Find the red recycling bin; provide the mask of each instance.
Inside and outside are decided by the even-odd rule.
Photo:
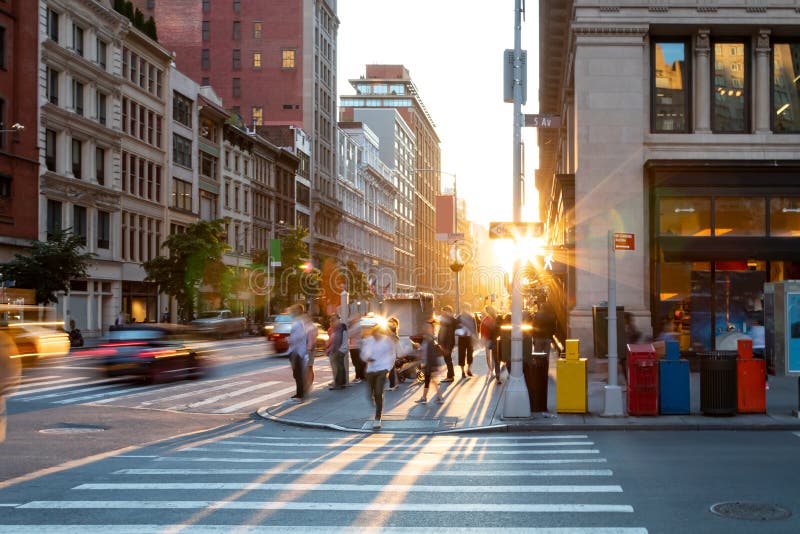
[[[738,344],[737,375],[737,413],[766,413],[766,384],[765,363],[764,359],[752,359],[752,340],[739,340]]]
[[[659,382],[658,367],[655,348],[651,345],[628,345],[628,414],[633,415],[658,415],[658,386]]]

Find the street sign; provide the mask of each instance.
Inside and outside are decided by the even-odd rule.
[[[561,128],[561,119],[560,115],[540,114],[525,114],[524,117],[525,120],[524,125],[525,127],[544,128]]]
[[[465,234],[463,233],[448,233],[447,236],[447,240],[451,242],[459,241],[465,239]]]
[[[527,237],[539,237],[543,234],[544,226],[542,222],[491,222],[489,228],[489,237],[492,239],[509,239]]]
[[[613,246],[614,250],[635,250],[635,234],[631,233],[614,233]]]

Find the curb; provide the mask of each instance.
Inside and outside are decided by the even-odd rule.
[[[800,431],[800,420],[796,423],[770,423],[758,425],[716,424],[689,423],[685,424],[667,423],[663,424],[649,423],[627,424],[596,424],[592,423],[580,424],[571,423],[563,424],[543,424],[537,425],[526,423],[505,423],[474,427],[470,427],[432,431],[375,431],[358,428],[346,427],[331,423],[322,423],[285,418],[273,415],[268,411],[278,405],[260,407],[255,413],[260,417],[269,421],[290,426],[319,429],[332,430],[340,432],[365,434],[388,433],[403,435],[440,435],[470,433],[549,432],[560,430],[573,432],[578,431],[757,431]]]

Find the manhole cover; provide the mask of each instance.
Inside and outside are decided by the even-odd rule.
[[[79,425],[64,425],[58,427],[41,429],[38,433],[49,434],[55,434],[59,435],[64,434],[77,434],[101,432],[105,430],[105,428],[99,426]]]
[[[710,509],[712,513],[724,517],[736,519],[759,521],[779,520],[788,518],[792,515],[789,510],[773,504],[769,504],[752,502],[725,502],[712,505]]]

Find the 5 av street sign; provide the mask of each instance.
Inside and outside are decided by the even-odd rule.
[[[544,226],[542,222],[491,222],[489,228],[489,237],[493,239],[511,239],[529,237],[539,237],[543,234]]]
[[[545,128],[561,128],[561,119],[560,115],[544,114],[524,114],[524,127]]]

